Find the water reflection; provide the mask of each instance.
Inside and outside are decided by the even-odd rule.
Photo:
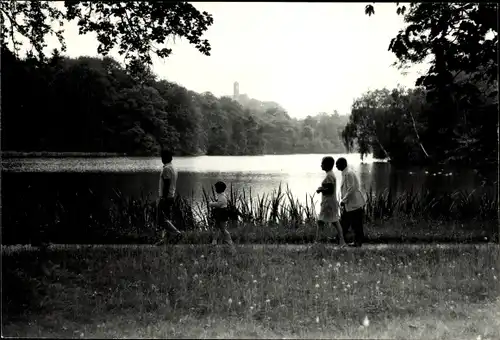
[[[87,204],[84,200],[78,202],[74,201],[76,196],[86,197],[84,193],[90,190],[106,205],[114,195],[114,190],[118,188],[126,197],[151,194],[150,199],[155,200],[158,194],[158,177],[162,162],[157,158],[102,158],[94,159],[74,158],[70,159],[6,159],[2,161],[2,200],[15,200],[26,195],[39,197],[40,202],[49,202],[57,197],[64,205],[65,201],[74,204]],[[220,179],[231,185],[237,190],[251,190],[254,197],[269,194],[281,184],[285,189],[287,185],[295,197],[304,203],[307,195],[312,195],[324,176],[319,166],[323,155],[286,155],[282,156],[244,156],[240,157],[226,156],[179,157],[173,160],[179,172],[177,191],[183,196],[199,201],[202,195],[202,188],[208,189]],[[393,169],[389,163],[374,162],[369,157],[362,164],[357,153],[347,155],[333,155],[334,158],[345,157],[352,168],[359,173],[362,184],[367,190],[371,187],[374,193],[379,193],[391,187],[393,191],[401,192],[405,190],[427,188],[450,191],[460,189],[471,190],[483,185],[484,179],[471,170],[446,168],[419,168],[415,167],[402,170]],[[339,183],[341,179],[341,172],[333,169]],[[496,179],[497,175],[492,173],[489,178]],[[336,187],[339,194],[340,185]],[[315,195],[318,202],[319,196]]]

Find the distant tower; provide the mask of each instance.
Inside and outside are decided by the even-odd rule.
[[[238,82],[234,82],[233,91],[233,98],[235,99],[239,98],[239,84]]]

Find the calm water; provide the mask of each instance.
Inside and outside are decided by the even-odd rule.
[[[83,198],[89,189],[106,204],[114,194],[113,190],[117,189],[127,196],[137,196],[150,193],[151,200],[157,198],[159,172],[162,165],[159,158],[81,158],[47,159],[3,159],[2,164],[2,200],[12,202],[28,195],[41,203],[49,203],[57,198],[63,205],[87,204]],[[208,189],[218,180],[222,180],[238,189],[252,189],[252,196],[269,194],[281,184],[289,187],[295,197],[305,202],[306,194],[313,194],[323,178],[324,174],[320,169],[321,155],[269,155],[265,156],[221,156],[177,157],[173,162],[179,172],[177,188],[181,195],[200,200],[202,188]],[[361,162],[358,153],[348,155],[331,155],[336,159],[343,156],[359,174],[362,182],[366,189],[372,188],[375,193],[382,191],[390,186],[400,192],[413,186],[417,189],[422,187],[450,190],[462,189],[471,190],[484,184],[485,179],[471,170],[460,170],[449,168],[413,168],[402,170],[394,170],[389,163],[375,162],[369,158]],[[339,182],[341,177],[339,172],[335,168],[335,173]],[[496,180],[496,173],[486,177]],[[75,201],[75,197],[83,197],[81,202]],[[315,200],[320,201],[317,194]]]

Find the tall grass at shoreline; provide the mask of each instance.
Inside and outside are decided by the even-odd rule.
[[[3,230],[3,244],[22,243],[27,241],[27,233],[32,238],[49,238],[53,242],[70,243],[67,238],[80,242],[95,243],[96,236],[102,241],[123,243],[139,241],[143,243],[155,242],[159,236],[156,227],[157,212],[156,202],[151,199],[151,194],[142,194],[138,197],[126,197],[116,189],[109,207],[103,207],[99,198],[90,190],[85,198],[85,205],[64,206],[57,200],[55,204],[23,201],[18,208],[14,204],[4,205]],[[370,187],[366,208],[366,223],[382,223],[390,219],[450,222],[496,222],[498,218],[498,194],[494,188],[482,192],[459,190],[452,192],[439,192],[428,189],[416,190],[412,189],[399,193],[389,189],[376,195]],[[259,229],[280,230],[286,233],[297,233],[305,228],[314,226],[316,217],[315,204],[317,200],[315,195],[307,195],[303,204],[288,188],[284,189],[280,186],[268,195],[252,195],[251,189],[236,190],[231,184],[228,189],[229,207],[238,216],[237,220],[229,222],[233,229],[250,231]],[[177,196],[173,208],[173,222],[180,230],[197,232],[210,230],[214,225],[209,212],[208,202],[216,197],[214,190],[208,191],[203,188],[202,201],[195,201],[193,192],[190,198]],[[40,236],[40,231],[44,231],[45,235]],[[272,242],[272,237],[266,241]]]

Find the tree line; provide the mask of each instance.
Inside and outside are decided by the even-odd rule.
[[[449,102],[447,107],[442,105],[442,100],[436,98],[423,87],[411,89],[398,88],[392,89],[379,89],[365,93],[354,101],[349,121],[342,133],[343,139],[349,150],[355,150],[363,156],[370,153],[376,158],[389,160],[395,165],[448,163],[472,166],[497,164],[498,143],[497,138],[498,116],[498,101],[496,96],[491,96],[496,89],[493,85],[478,84],[476,90],[457,91],[453,93],[457,100]],[[464,86],[466,76],[458,75],[457,89]]]
[[[427,72],[417,79],[414,89],[380,89],[365,93],[355,100],[349,117],[323,113],[300,120],[291,118],[279,104],[247,99],[236,101],[229,97],[218,98],[209,93],[199,94],[167,81],[157,79],[150,69],[152,57],[167,58],[173,51],[165,46],[165,39],[174,36],[183,37],[203,55],[210,55],[211,45],[202,35],[215,21],[209,13],[201,12],[188,2],[153,2],[65,1],[62,7],[50,1],[23,2],[5,1],[0,3],[0,33],[2,54],[2,149],[21,151],[115,152],[136,155],[155,155],[163,145],[181,154],[236,155],[270,153],[331,153],[355,150],[364,155],[371,152],[377,158],[388,158],[395,164],[436,163],[451,162],[470,165],[497,163],[498,99],[498,5],[494,3],[396,3],[396,15],[403,16],[405,25],[390,42],[389,49],[397,58],[395,65],[402,69],[423,62],[430,63]],[[64,58],[57,50],[49,57],[44,52],[46,36],[53,34],[59,39],[61,52],[65,52],[64,23],[76,21],[80,34],[95,33],[99,44],[97,51],[103,58]],[[32,45],[25,59],[19,58],[18,51],[23,44],[20,36]],[[114,47],[125,60],[124,67],[106,55]],[[374,15],[376,5],[366,5],[366,15]]]
[[[322,113],[302,119],[292,119],[279,104],[246,98],[238,101],[228,97],[218,98],[209,92],[198,93],[171,82],[159,79],[149,70],[143,70],[140,82],[115,60],[109,57],[99,58],[90,57],[68,58],[56,52],[42,64],[31,58],[19,59],[7,49],[2,49],[2,80],[3,84],[2,119],[2,149],[17,151],[82,152],[100,152],[123,153],[130,155],[157,155],[162,147],[170,149],[180,155],[240,155],[306,153],[336,153],[346,151],[340,136],[348,118],[337,113],[330,114]]]
[[[454,163],[466,165],[498,164],[498,23],[498,4],[488,3],[413,3],[397,4],[396,14],[404,17],[405,27],[390,41],[389,48],[397,57],[396,66],[403,70],[414,64],[428,62],[430,66],[426,73],[417,79],[415,89],[407,90],[398,88],[391,90],[383,89],[366,93],[354,102],[349,122],[343,133],[344,143],[352,150],[352,142],[357,142],[356,148],[362,155],[372,152],[376,158],[388,158],[394,163],[402,164],[415,163]],[[375,6],[367,5],[365,11],[367,15],[375,14]]]

